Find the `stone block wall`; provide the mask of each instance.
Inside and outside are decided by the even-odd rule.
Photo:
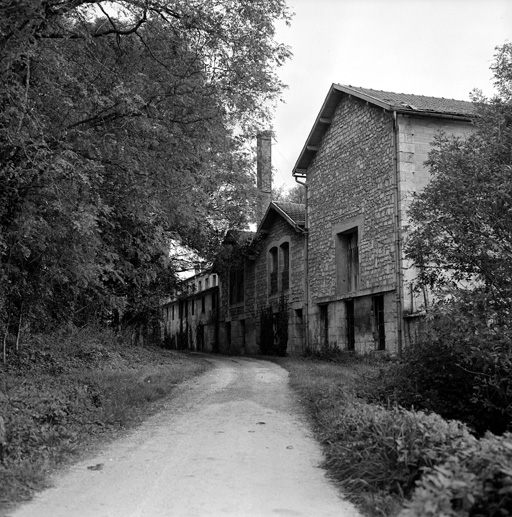
[[[305,239],[304,234],[298,232],[286,221],[277,215],[270,231],[260,242],[260,251],[254,263],[254,275],[255,281],[252,313],[254,316],[257,328],[255,332],[256,348],[259,349],[260,327],[259,322],[262,309],[270,306],[277,311],[281,294],[285,296],[288,306],[289,319],[288,330],[288,351],[293,354],[303,349],[303,333],[302,328],[296,328],[302,326],[302,321],[297,315],[296,311],[302,309],[304,301],[304,245]],[[279,246],[285,242],[289,242],[290,262],[290,288],[286,292],[270,296],[268,268],[268,258],[269,250],[274,246]]]
[[[384,308],[386,344],[392,351],[396,349],[396,316],[395,179],[393,116],[381,109],[355,98],[344,96],[340,101],[318,152],[308,169],[309,286],[310,299],[309,340],[312,347],[317,346],[327,339],[329,343],[343,349],[347,348],[347,327],[346,300],[353,299],[355,351],[362,352],[373,351],[377,347],[373,295],[384,295]],[[353,228],[358,228],[359,281],[357,290],[348,292],[340,291],[337,269],[342,258],[336,258],[338,236]]]
[[[430,180],[430,173],[428,168],[425,164],[436,134],[441,131],[462,138],[467,137],[474,129],[470,122],[443,118],[399,115],[397,119],[398,125],[398,169],[400,192],[400,215],[402,239],[406,238],[407,232],[409,227],[408,210],[415,194],[420,193],[426,186]],[[415,313],[424,309],[426,297],[424,293],[417,293],[413,290],[412,286],[416,277],[416,272],[410,261],[403,257],[402,264],[402,269],[404,289],[404,301],[403,308],[406,313]]]
[[[286,221],[281,216],[276,215],[269,233],[261,237],[255,247],[255,256],[244,261],[245,287],[244,302],[240,304],[230,305],[228,301],[229,282],[226,275],[221,275],[220,335],[219,333],[220,351],[224,353],[237,354],[249,353],[254,355],[260,351],[260,323],[261,311],[265,308],[271,306],[277,311],[281,293],[273,296],[269,296],[268,253],[271,247],[288,241],[290,256],[290,288],[284,294],[288,304],[289,318],[289,333],[288,350],[292,353],[303,350],[303,330],[295,327],[303,325],[295,311],[302,308],[304,296],[304,235],[298,232]]]
[[[334,232],[337,226],[352,218],[362,220],[359,235],[360,290],[373,291],[383,286],[389,287],[394,285],[395,279],[394,234],[394,178],[392,118],[390,114],[353,98],[343,97],[333,117],[331,126],[325,135],[320,148],[308,171],[309,278],[312,302],[336,300],[336,256]]]

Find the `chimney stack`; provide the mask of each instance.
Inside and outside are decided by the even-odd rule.
[[[257,224],[260,223],[271,201],[272,189],[272,174],[271,151],[271,142],[272,132],[270,131],[259,132],[257,136],[257,187],[258,191]]]

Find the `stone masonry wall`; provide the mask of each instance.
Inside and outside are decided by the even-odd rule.
[[[271,246],[289,242],[290,248],[290,288],[285,294],[289,310],[289,336],[288,351],[302,350],[302,333],[293,327],[297,324],[293,309],[302,308],[304,293],[303,281],[304,277],[304,235],[298,232],[280,216],[276,216],[270,232],[261,239],[257,246],[257,252],[254,258],[245,260],[245,289],[244,304],[228,305],[228,282],[227,275],[222,275],[220,284],[221,294],[220,319],[221,323],[220,332],[220,351],[224,353],[258,353],[260,345],[260,317],[262,309],[271,306],[277,311],[280,294],[269,298],[268,275],[267,269],[268,253]]]
[[[289,242],[290,248],[290,290],[284,294],[288,304],[289,318],[289,332],[288,351],[293,353],[302,349],[302,333],[294,328],[298,324],[293,310],[302,308],[304,300],[304,235],[296,231],[289,223],[279,216],[277,216],[269,232],[262,241],[260,245],[260,251],[254,264],[254,275],[255,279],[254,290],[254,303],[251,311],[256,321],[256,328],[255,335],[256,341],[255,346],[259,350],[259,322],[262,309],[272,306],[276,311],[281,293],[269,297],[268,274],[268,254],[271,247],[278,246],[284,242]]]
[[[348,344],[346,304],[344,300],[352,298],[354,302],[354,335],[356,352],[368,352],[376,349],[376,327],[372,296],[379,294],[384,296],[386,347],[393,352],[396,348],[396,309],[395,208],[395,177],[393,123],[392,115],[381,109],[355,98],[343,97],[335,111],[331,125],[324,137],[319,150],[308,170],[309,277],[310,281],[309,341],[312,348],[326,342],[344,349]],[[356,292],[342,293],[337,285],[336,242],[338,233],[349,230],[351,226],[357,227],[359,252],[359,284]],[[319,303],[325,305],[322,311]]]
[[[400,194],[400,213],[402,233],[402,239],[406,236],[409,225],[407,212],[414,195],[422,191],[430,180],[429,170],[425,165],[435,135],[440,131],[464,138],[473,131],[473,126],[468,122],[457,120],[429,117],[415,117],[400,115],[398,119],[398,159]],[[404,257],[402,266],[404,281],[404,304],[403,309],[408,313],[414,313],[424,308],[425,301],[429,299],[425,293],[415,293],[412,288],[416,273],[410,262]]]
[[[395,282],[394,229],[394,177],[392,116],[359,100],[344,97],[338,106],[330,128],[324,137],[321,147],[308,171],[309,265],[310,291],[313,303],[337,300],[336,288],[335,240],[332,233],[335,226],[353,218],[359,218],[362,222],[359,232],[360,291],[369,293],[384,288],[393,288]]]

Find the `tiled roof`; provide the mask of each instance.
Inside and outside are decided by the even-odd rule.
[[[277,201],[273,203],[284,212],[296,224],[300,226],[305,226],[305,215],[306,209],[305,204],[303,204],[288,202]]]
[[[468,121],[476,115],[472,102],[409,94],[395,93],[337,84],[332,84],[304,146],[293,169],[293,175],[297,177],[305,177],[306,172],[309,165],[316,154],[324,135],[328,129],[341,98],[348,96],[352,96],[390,112],[437,118],[453,118]]]
[[[474,106],[471,102],[451,99],[409,94],[389,92],[345,85],[337,85],[349,94],[351,90],[356,96],[366,96],[380,103],[387,105],[388,109],[402,111],[410,111],[427,112],[440,114],[461,115],[471,116],[474,115]]]

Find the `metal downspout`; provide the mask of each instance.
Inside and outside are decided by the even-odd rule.
[[[305,331],[304,348],[303,352],[310,349],[309,342],[309,257],[308,253],[309,245],[308,218],[308,186],[306,180],[304,183],[300,182],[298,177],[295,177],[296,182],[304,186],[305,190],[305,224],[304,255],[304,323]]]
[[[398,137],[399,131],[397,119],[397,112],[393,110],[393,135],[394,187],[394,207],[395,215],[394,219],[395,233],[394,237],[395,243],[395,249],[396,299],[396,313],[397,335],[397,352],[401,356],[403,348],[402,338],[403,334],[402,327],[403,320],[402,313],[403,282],[402,271],[402,243],[401,226],[402,222],[400,209],[401,205],[400,186],[399,182],[400,178],[399,163],[399,152]]]

